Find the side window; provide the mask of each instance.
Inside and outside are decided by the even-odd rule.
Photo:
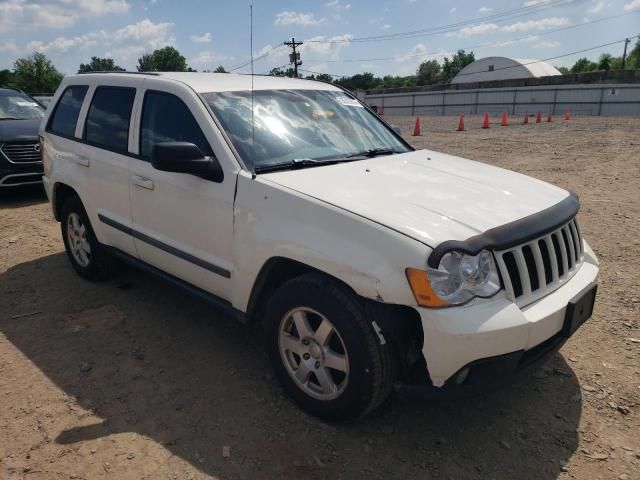
[[[99,87],[95,91],[87,116],[84,133],[84,138],[88,143],[111,150],[122,152],[126,152],[128,148],[129,127],[132,109],[136,91],[135,88],[115,87]]]
[[[150,160],[153,147],[156,143],[175,141],[181,141],[195,143],[205,155],[214,155],[204,135],[187,106],[177,97],[171,94],[154,91],[147,91],[144,99],[141,123],[140,142],[140,156],[146,160]]]
[[[50,119],[47,131],[61,136],[70,137],[74,136],[81,107],[89,86],[69,86],[63,93],[60,98]]]

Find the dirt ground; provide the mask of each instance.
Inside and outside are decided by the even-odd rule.
[[[353,425],[327,424],[301,412],[274,382],[258,333],[225,317],[204,303],[147,274],[127,269],[106,283],[87,283],[74,273],[64,253],[58,227],[40,190],[3,193],[0,199],[0,479],[87,479],[422,478],[465,479],[640,479],[640,129],[640,119],[575,118],[568,127],[561,122],[480,129],[481,117],[466,118],[468,132],[456,132],[457,118],[423,118],[423,137],[408,137],[413,144],[513,169],[579,192],[582,204],[580,217],[583,233],[601,261],[601,282],[594,316],[543,369],[505,389],[480,398],[432,405],[412,395],[395,395],[381,411]],[[393,119],[409,136],[415,119]],[[230,447],[230,456],[223,456],[223,447]]]

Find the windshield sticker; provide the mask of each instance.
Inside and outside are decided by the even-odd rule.
[[[337,98],[342,105],[348,106],[359,107],[363,107],[363,105],[355,99],[349,97],[343,96]]]

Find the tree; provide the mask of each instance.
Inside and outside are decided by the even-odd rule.
[[[437,60],[432,60],[424,61],[420,64],[416,73],[416,81],[417,85],[429,85],[437,83],[440,79],[441,67]]]
[[[604,53],[599,56],[598,62],[597,69],[607,71],[611,69],[612,68],[613,56],[609,53]]]
[[[214,71],[214,73],[228,73],[225,68],[221,65],[219,65]]]
[[[150,54],[145,54],[138,59],[138,64],[137,69],[139,72],[158,71],[168,71],[177,72],[194,71],[187,66],[185,57],[179,53],[180,52],[173,47],[167,46],[160,49],[156,49]]]
[[[49,94],[55,91],[63,78],[63,74],[58,71],[52,63],[43,53],[35,52],[31,57],[17,59],[14,64],[14,77],[16,86],[21,89],[33,94],[38,93]]]
[[[125,69],[115,64],[113,59],[109,58],[102,58],[93,56],[88,64],[81,64],[77,73],[99,72],[104,71],[125,71]]]
[[[467,65],[475,61],[475,56],[473,52],[466,53],[464,50],[458,50],[456,54],[455,53],[450,61],[448,57],[444,58],[442,69],[442,80],[445,82],[449,82]]]
[[[640,69],[640,38],[636,43],[633,49],[629,52],[626,60],[625,69]]]
[[[376,88],[380,86],[382,82],[380,78],[375,77],[371,72],[365,72],[360,74],[356,74],[350,77],[343,77],[335,81],[334,83],[338,84],[345,88],[352,91],[359,90],[367,90]]]
[[[563,75],[567,75],[571,73],[569,69],[570,68],[568,68],[564,66],[559,66],[561,67],[557,67],[557,70]]]
[[[598,66],[596,63],[591,61],[585,57],[578,59],[570,69],[571,73],[580,73],[593,71],[597,70]]]
[[[7,69],[3,69],[5,70],[0,70],[0,87],[15,87],[15,82],[14,73]]]
[[[295,75],[294,69],[290,67],[286,70],[282,70],[281,68],[277,67],[272,69],[271,70],[268,75],[272,76],[285,77],[294,77]]]
[[[315,78],[316,80],[328,83],[332,83],[333,82],[333,78],[330,74],[322,73],[323,74],[318,74]]]

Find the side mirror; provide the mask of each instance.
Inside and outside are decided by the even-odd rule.
[[[403,136],[402,135],[401,127],[399,125],[391,124],[390,126],[394,132],[398,134],[399,136]]]
[[[223,171],[219,163],[215,157],[206,156],[195,144],[188,142],[162,142],[154,145],[152,150],[151,161],[152,166],[158,170],[162,171],[191,174],[218,182],[222,181],[224,177]]]

